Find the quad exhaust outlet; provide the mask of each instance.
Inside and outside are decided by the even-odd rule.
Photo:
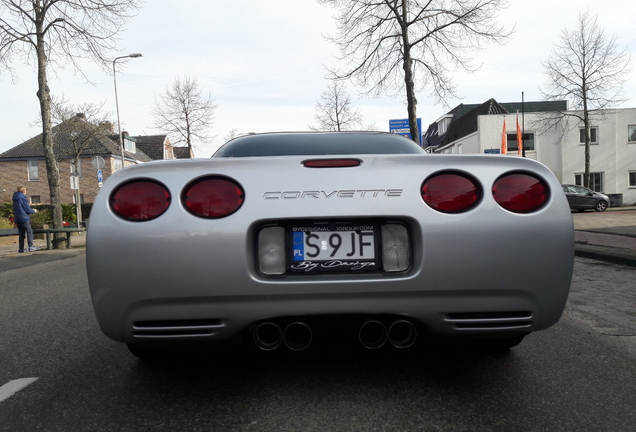
[[[276,349],[282,344],[292,351],[303,351],[311,345],[313,338],[313,334],[309,325],[300,321],[292,322],[283,329],[278,324],[268,321],[260,324],[254,329],[253,338],[255,345],[262,350],[269,351]],[[393,346],[400,349],[412,346],[417,338],[417,331],[414,324],[406,320],[396,320],[388,326],[377,320],[368,320],[361,325],[358,334],[359,341],[363,347],[371,350],[383,347],[387,341]]]

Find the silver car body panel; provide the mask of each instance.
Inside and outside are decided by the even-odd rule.
[[[528,159],[504,156],[419,154],[415,155],[354,155],[363,162],[358,167],[309,169],[301,164],[308,156],[221,158],[150,162],[119,170],[106,180],[92,208],[87,240],[87,268],[94,309],[101,329],[110,338],[122,342],[185,340],[223,341],[233,337],[254,323],[278,317],[344,314],[389,314],[417,321],[430,333],[441,336],[483,335],[542,330],[556,323],[562,314],[570,287],[574,257],[574,229],[568,203],[555,176],[544,165]],[[258,227],[293,220],[340,220],[363,221],[374,219],[401,221],[407,225],[411,237],[412,265],[405,273],[326,274],[267,277],[258,273],[255,253]],[[210,175],[222,175],[236,180],[245,190],[245,203],[236,213],[221,219],[203,219],[186,212],[179,198],[184,187],[191,180]],[[422,182],[433,173],[450,170],[469,173],[480,181],[485,195],[478,205],[465,213],[447,214],[431,209],[420,196]],[[125,221],[113,213],[108,202],[111,193],[120,183],[139,178],[158,180],[170,190],[172,203],[164,215],[146,222]],[[550,200],[541,210],[527,214],[510,213],[495,202],[490,189],[498,176],[513,171],[531,172],[545,180],[551,190]]]

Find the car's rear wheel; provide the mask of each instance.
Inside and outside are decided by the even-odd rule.
[[[143,360],[150,361],[159,359],[165,357],[167,350],[163,349],[155,348],[140,347],[135,344],[130,344],[130,342],[127,346],[130,352],[135,356]]]
[[[521,336],[507,337],[495,338],[487,339],[485,343],[485,348],[490,351],[506,351],[519,345],[523,340],[525,336]]]
[[[600,200],[596,203],[595,210],[598,212],[604,212],[608,207],[608,205],[606,201],[604,200]]]

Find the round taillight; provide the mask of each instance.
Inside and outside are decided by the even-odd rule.
[[[196,180],[186,186],[182,194],[182,202],[185,208],[192,214],[199,217],[214,219],[228,216],[235,212],[242,206],[245,197],[244,192],[240,185],[233,180],[223,177],[213,176],[215,177],[207,177]]]
[[[532,175],[524,173],[511,173],[503,176],[496,180],[493,186],[492,191],[494,199],[500,206],[509,211],[517,213],[528,213],[533,212],[543,207],[549,198],[549,189],[546,183],[542,180]]]
[[[126,220],[139,222],[151,220],[156,218],[163,214],[169,207],[171,200],[171,196],[167,188],[162,184],[155,181],[143,179],[130,181],[121,185],[114,190],[110,198],[110,206],[114,213]]]
[[[430,176],[423,184],[421,188],[421,195],[423,199],[429,206],[438,211],[446,213],[457,213],[466,211],[474,207],[480,200],[482,196],[482,190],[480,185],[477,180],[467,174],[456,172],[448,172]]]

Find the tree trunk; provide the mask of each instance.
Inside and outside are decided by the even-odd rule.
[[[409,41],[408,26],[406,25],[408,17],[407,2],[403,0],[402,5],[402,15],[401,20],[399,20],[402,30],[402,37],[404,54],[403,63],[404,75],[407,99],[407,108],[411,138],[419,145],[421,145],[419,137],[419,129],[417,123],[417,117],[416,110],[417,100],[415,94],[415,89],[412,66],[413,64],[410,51],[411,47]]]
[[[53,228],[63,228],[63,223],[61,201],[61,193],[59,173],[59,166],[55,156],[53,146],[51,116],[51,99],[46,72],[47,64],[47,59],[45,47],[43,28],[43,22],[39,16],[36,21],[37,41],[36,51],[38,68],[37,72],[38,76],[38,89],[37,96],[39,100],[42,122],[42,140],[45,156],[45,161],[50,194],[50,200],[53,210]],[[65,244],[60,235],[55,235],[53,245],[54,249],[62,248]]]
[[[591,135],[590,130],[591,126],[590,123],[590,119],[587,102],[587,92],[585,82],[583,82],[583,116],[584,124],[585,146],[585,157],[584,180],[584,187],[589,188],[590,184],[590,149]]]
[[[76,228],[81,228],[80,223],[82,219],[81,197],[80,186],[80,172],[79,167],[80,169],[81,160],[79,154],[74,155],[74,167],[75,165],[74,177],[75,185],[77,188],[75,191],[76,220]]]

